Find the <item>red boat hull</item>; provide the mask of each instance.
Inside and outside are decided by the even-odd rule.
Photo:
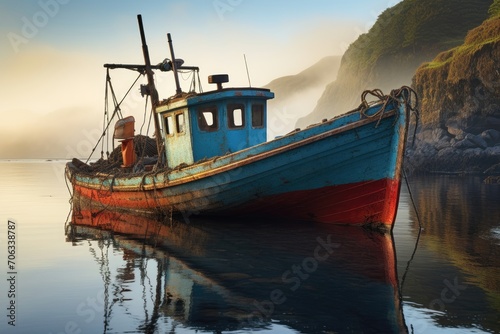
[[[248,213],[275,216],[298,220],[310,220],[318,222],[352,225],[363,225],[367,223],[376,222],[383,225],[392,225],[395,219],[400,191],[400,181],[384,179],[382,180],[361,182],[350,184],[326,187],[318,189],[299,191],[262,198],[235,211],[242,214]]]
[[[306,220],[319,222],[352,225],[363,225],[375,222],[379,225],[392,226],[396,216],[400,187],[400,180],[383,179],[381,180],[326,187],[318,189],[297,191],[260,198],[242,206],[230,208],[224,211],[224,215],[248,215],[272,218],[281,218],[297,220]],[[124,209],[139,212],[146,212],[151,211],[151,207],[168,207],[175,204],[180,199],[175,197],[159,196],[158,191],[154,197],[153,191],[149,192],[122,191],[118,192],[90,189],[76,185],[74,190],[80,201],[90,202],[92,207],[97,209],[101,208]]]

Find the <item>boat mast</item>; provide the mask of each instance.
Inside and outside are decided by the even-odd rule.
[[[155,113],[156,107],[158,106],[159,102],[158,92],[157,91],[154,82],[153,73],[150,60],[148,48],[146,41],[141,14],[137,15],[140,33],[141,37],[142,47],[145,63],[145,72],[147,77],[148,83],[148,90],[151,98],[153,118],[154,118],[156,143],[158,154],[158,161],[161,161],[160,156],[162,143],[161,138],[162,138],[161,133],[158,117]]]
[[[175,81],[176,87],[176,95],[178,95],[182,93],[182,92],[179,81],[178,74],[177,69],[178,71],[176,59],[175,58],[173,46],[170,33],[167,33],[167,37],[170,51],[172,60],[172,67],[174,74]]]

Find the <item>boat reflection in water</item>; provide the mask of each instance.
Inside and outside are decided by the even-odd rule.
[[[396,268],[395,250],[392,235],[370,231],[357,227],[304,224],[298,225],[273,223],[223,222],[200,220],[185,222],[170,221],[163,223],[152,219],[107,211],[95,212],[79,209],[72,212],[72,222],[67,230],[68,241],[74,242],[99,240],[100,248],[109,245],[124,258],[114,273],[110,265],[99,273],[105,274],[104,315],[105,330],[121,326],[147,333],[167,330],[166,323],[172,326],[169,330],[174,334],[176,326],[210,332],[233,331],[242,332],[280,329],[288,333],[330,333],[334,332],[393,333],[407,332],[402,312]],[[143,305],[143,316],[130,316],[131,310]],[[149,288],[137,286],[134,292],[131,283],[149,284]],[[152,294],[149,298],[143,297],[146,290]]]
[[[406,314],[408,327],[414,322],[417,329],[432,325],[438,328],[452,327],[461,331],[500,333],[500,233],[500,212],[499,208],[500,188],[497,184],[485,184],[480,176],[428,175],[413,177],[412,186],[415,205],[422,223],[422,233],[418,247],[418,251],[412,264],[411,280],[406,281],[404,288]],[[414,236],[418,232],[417,218],[413,210],[409,210],[409,215],[413,225]],[[412,320],[410,316],[410,306],[418,309],[420,315]],[[404,245],[397,250],[401,258],[406,258]],[[398,243],[402,240],[396,233]],[[432,320],[426,319],[431,314]],[[453,289],[448,288],[453,284]]]

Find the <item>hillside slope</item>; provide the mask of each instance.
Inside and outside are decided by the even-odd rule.
[[[304,88],[308,89],[323,86],[335,79],[340,65],[341,56],[331,56],[323,58],[319,61],[306,69],[295,75],[286,76],[275,79],[265,86],[273,91],[278,99],[286,99],[297,93],[301,92]]]
[[[496,0],[489,10],[490,18],[468,33],[463,44],[457,47],[441,53],[431,62],[422,65],[416,72],[413,85],[421,100],[421,125],[416,140],[416,146],[408,150],[408,166],[414,171],[483,172],[487,170],[500,172],[500,4],[500,0]],[[490,167],[499,164],[492,169]]]
[[[432,60],[438,53],[461,44],[468,30],[480,25],[488,16],[488,9],[491,4],[492,0],[405,0],[386,10],[380,15],[377,21],[368,33],[362,35],[351,45],[343,56],[337,79],[326,87],[313,112],[300,120],[297,125],[301,127],[346,111],[358,106],[360,93],[366,89],[379,88],[386,92],[404,85],[409,85],[416,70],[421,63]]]
[[[321,59],[321,60],[297,74],[281,77],[274,80],[265,86],[275,93],[275,98],[268,101],[268,127],[269,139],[277,135],[282,135],[294,129],[297,119],[306,115],[313,110],[326,85],[330,82],[336,79],[341,60],[341,56],[329,56]]]

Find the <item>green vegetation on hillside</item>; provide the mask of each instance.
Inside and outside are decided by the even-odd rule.
[[[489,13],[491,18],[497,17],[500,16],[500,0],[494,0],[493,4],[490,7],[488,13]]]
[[[453,59],[461,58],[473,55],[475,53],[485,46],[489,44],[500,42],[500,25],[499,21],[500,15],[500,0],[495,0],[489,8],[488,13],[490,14],[490,18],[482,23],[481,25],[468,32],[463,44],[447,51],[442,52],[431,62],[424,64],[421,69],[431,70],[440,68],[443,66],[450,64]]]
[[[416,72],[414,79],[414,86],[421,99],[421,116],[422,124],[429,126],[439,126],[443,127],[450,118],[455,117],[457,122],[461,122],[463,127],[472,127],[474,122],[479,124],[478,120],[494,115],[494,106],[498,104],[499,89],[497,84],[498,62],[500,55],[500,0],[495,0],[488,10],[490,16],[480,25],[469,31],[461,45],[440,53],[430,62],[422,64]],[[481,96],[477,96],[479,91]]]
[[[406,0],[383,12],[368,33],[361,36],[354,42],[346,53],[346,57],[352,57],[350,61],[354,61],[362,68],[369,68],[374,65],[381,56],[406,53],[411,54],[447,49],[461,44],[465,35],[470,28],[480,25],[487,16],[492,0]],[[490,9],[490,16],[493,11],[498,14],[500,0],[495,0],[495,4]]]

